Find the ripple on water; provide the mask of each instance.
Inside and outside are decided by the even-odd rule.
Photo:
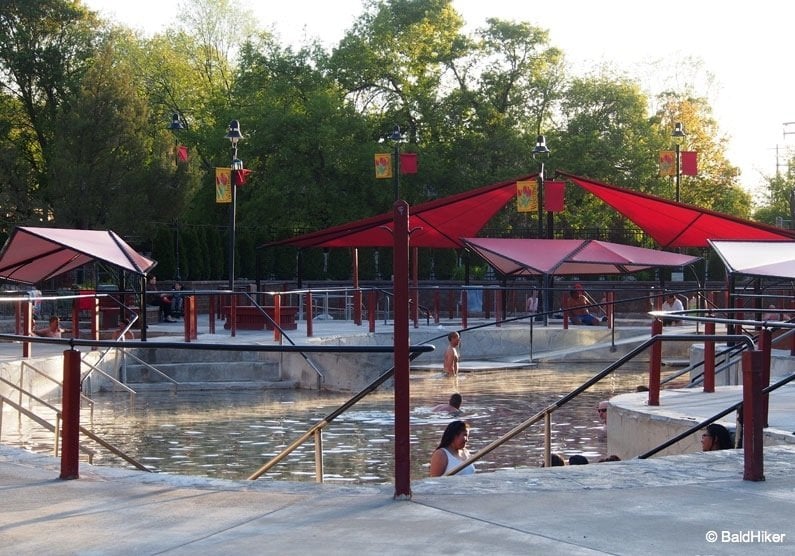
[[[260,391],[140,393],[133,408],[127,396],[111,393],[96,395],[93,431],[136,459],[165,472],[245,479],[316,423],[348,399],[346,395],[326,392],[290,390],[286,391]],[[568,364],[555,368],[472,372],[457,386],[464,399],[461,417],[430,413],[431,406],[447,401],[452,390],[450,381],[430,379],[430,373],[413,373],[411,384],[411,453],[412,477],[427,476],[428,461],[447,424],[454,419],[464,419],[472,424],[468,448],[474,452],[545,408],[601,370]],[[322,433],[325,476],[335,482],[390,482],[394,476],[394,402],[391,392],[376,391],[331,423]],[[553,450],[566,456],[580,452],[593,461],[606,455],[606,438],[594,408],[599,401],[615,394],[632,391],[645,380],[646,368],[622,373],[593,387],[571,403],[555,411],[552,417]],[[539,422],[477,463],[478,471],[539,465],[543,451],[543,422]],[[311,439],[262,477],[314,481],[314,443]],[[4,422],[3,441],[45,452],[51,450],[53,436],[23,424],[14,432]],[[125,461],[98,449],[95,464],[127,466]]]

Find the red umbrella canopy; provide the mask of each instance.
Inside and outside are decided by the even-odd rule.
[[[412,247],[451,248],[462,248],[460,238],[476,235],[489,220],[516,196],[516,180],[534,180],[535,174],[505,181],[436,200],[411,206],[409,212],[410,243]],[[392,247],[393,212],[376,216],[270,243],[264,246],[269,247],[282,245],[302,248],[317,247]]]
[[[478,254],[500,273],[511,276],[556,275],[593,275],[630,273],[657,267],[680,267],[692,264],[701,258],[697,257],[595,240],[555,239],[513,239],[491,238],[464,238],[464,245]]]
[[[709,239],[776,240],[786,240],[795,239],[794,232],[681,203],[568,174],[558,171],[559,176],[564,176],[593,194],[622,214],[646,232],[663,248],[682,247],[707,247]]]
[[[157,263],[141,255],[112,231],[79,230],[71,229],[27,227],[16,227],[0,252],[0,278],[28,284],[33,284],[67,272],[93,261],[98,260],[140,275],[146,275]]]

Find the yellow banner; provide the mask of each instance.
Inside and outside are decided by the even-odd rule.
[[[388,178],[392,178],[393,175],[392,170],[392,154],[387,153],[374,154],[375,170],[375,176],[377,179]]]
[[[215,176],[216,203],[232,203],[231,177],[231,168],[228,167],[224,168],[223,167],[219,168],[217,166]]]
[[[538,185],[536,181],[530,180],[525,181],[517,181],[517,212],[521,213],[532,212],[536,212],[538,209],[538,196],[537,189]]]
[[[660,176],[675,176],[676,172],[676,156],[674,151],[661,151],[659,160]]]

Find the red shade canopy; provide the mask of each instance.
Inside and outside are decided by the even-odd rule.
[[[463,247],[460,238],[474,236],[487,224],[489,220],[516,196],[516,180],[535,179],[536,174],[516,178],[410,207],[410,242],[412,247],[451,248]],[[326,229],[266,244],[262,247],[291,246],[302,248],[317,247],[392,247],[393,212],[391,212]]]
[[[710,244],[723,261],[729,273],[733,273],[759,277],[795,279],[795,242],[779,241],[709,241]]]
[[[596,240],[471,238],[464,238],[465,245],[480,256],[499,272],[507,276],[560,275],[593,275],[627,273],[658,267],[679,267],[689,265],[700,259],[696,257]]]
[[[139,254],[116,234],[111,231],[77,230],[71,229],[26,227],[16,227],[0,252],[0,278],[28,284],[33,284],[67,272],[93,261],[101,261],[139,275],[146,275],[157,263]]]
[[[625,189],[565,173],[560,171],[557,175],[564,176],[593,194],[625,216],[648,234],[663,248],[682,247],[708,247],[708,240],[734,239],[749,240],[788,240],[795,239],[795,232],[672,201],[655,196]]]

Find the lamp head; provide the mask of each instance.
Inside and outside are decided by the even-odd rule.
[[[183,130],[185,127],[181,120],[179,113],[173,113],[170,125],[169,124],[169,129],[174,132]]]
[[[387,140],[388,139],[394,142],[403,142],[404,138],[399,126],[400,125],[395,125],[394,129],[391,134],[387,136]]]
[[[237,146],[238,142],[244,138],[240,130],[240,125],[238,120],[232,120],[229,125],[228,131],[225,137],[230,140],[233,146]]]
[[[672,133],[672,137],[677,138],[683,138],[687,135],[686,134],[684,130],[683,125],[681,122],[676,122]]]
[[[545,135],[538,135],[536,145],[533,150],[532,154],[534,158],[538,155],[549,155],[550,151],[546,145],[545,139]]]

